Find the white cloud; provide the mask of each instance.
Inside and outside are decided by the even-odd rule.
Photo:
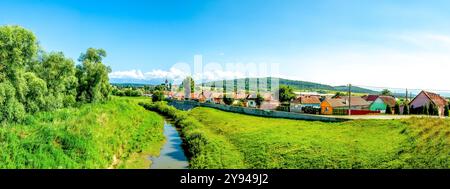
[[[157,70],[153,70],[144,74],[147,79],[157,79],[166,78],[172,80],[181,80],[185,78],[186,76],[190,75],[189,73],[176,68],[172,68],[167,71],[162,70],[158,69]]]
[[[109,74],[109,77],[112,78],[122,79],[126,78],[137,79],[145,79],[145,77],[143,73],[139,70],[136,70],[132,69],[134,70],[124,71],[116,71]]]

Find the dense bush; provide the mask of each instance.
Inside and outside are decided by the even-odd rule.
[[[155,91],[153,91],[152,97],[152,101],[154,102],[163,101],[164,99],[164,95],[163,91],[157,90]]]
[[[119,96],[125,96],[134,97],[143,96],[143,92],[144,93],[141,89],[125,88],[123,88],[121,89],[116,87],[112,89],[112,95]]]
[[[77,99],[81,102],[96,102],[108,100],[111,89],[108,78],[109,68],[102,64],[102,58],[106,56],[106,51],[99,49],[88,49],[86,53],[81,55],[80,60],[83,63],[75,68],[75,64],[72,60],[67,58],[61,53],[47,53],[39,49],[38,40],[32,32],[18,26],[0,26],[0,102],[1,108],[0,113],[0,122],[15,121],[21,121],[26,113],[35,113],[41,111],[53,110],[74,105]]]

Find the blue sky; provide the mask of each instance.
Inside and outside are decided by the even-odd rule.
[[[75,60],[88,47],[104,48],[108,53],[108,58],[104,61],[114,70],[113,77],[157,77],[165,77],[179,73],[169,69],[178,62],[192,63],[195,55],[203,55],[203,62],[257,62],[279,63],[279,75],[288,78],[319,82],[336,85],[351,83],[374,86],[445,89],[450,89],[446,75],[450,70],[450,1],[438,0],[430,1],[398,0],[394,1],[372,0],[338,0],[320,1],[298,0],[193,0],[129,1],[43,0],[39,1],[4,0],[0,1],[0,24],[20,25],[33,31],[38,37],[43,48],[48,51],[61,51]],[[428,76],[423,79],[416,77],[404,79],[407,74]]]

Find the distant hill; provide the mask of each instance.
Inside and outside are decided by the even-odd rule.
[[[342,92],[347,92],[349,87],[345,86],[334,86],[323,84],[311,82],[304,81],[292,80],[280,78],[278,78],[279,80],[279,84],[282,85],[286,85],[291,87],[295,89],[296,90],[313,91],[322,92],[328,92],[332,91],[335,92],[337,91]],[[372,90],[359,87],[352,87],[351,91],[355,93],[359,93],[378,94],[379,92]],[[234,80],[235,86],[237,82],[238,83],[244,84],[245,82],[245,86],[247,89],[249,81],[249,77],[244,79],[236,79]],[[213,83],[217,85],[224,81],[215,81],[213,82],[209,82],[205,83],[205,85],[210,86],[214,86]],[[252,80],[256,79],[257,83],[260,83],[260,80],[269,80],[269,78],[251,78]],[[234,82],[231,80],[227,80],[227,82]]]
[[[113,84],[130,84],[147,85],[158,85],[163,83],[166,81],[163,79],[154,79],[150,80],[138,79],[124,79],[114,78],[110,78],[110,83]]]

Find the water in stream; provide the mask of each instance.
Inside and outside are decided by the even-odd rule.
[[[177,130],[173,125],[166,121],[164,125],[164,134],[166,138],[166,142],[160,152],[160,157],[149,157],[152,162],[151,169],[187,169],[189,164],[188,165],[188,160],[184,152],[182,145],[182,140]]]

